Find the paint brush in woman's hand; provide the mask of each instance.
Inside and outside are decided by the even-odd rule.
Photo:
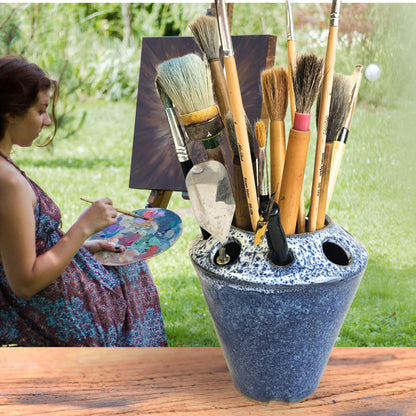
[[[332,3],[326,52],[322,84],[321,101],[321,105],[319,113],[314,167],[310,205],[307,227],[307,231],[315,231],[316,229],[322,172],[322,168],[327,131],[328,120],[331,95],[335,63],[337,41],[339,18],[340,4],[341,0],[333,0]]]
[[[130,216],[147,220],[151,219],[150,218],[139,215],[131,211],[126,210],[114,207],[115,210],[120,213],[126,215]],[[94,203],[94,201],[86,199],[82,197],[80,197],[80,200],[92,204]]]
[[[287,235],[291,235],[295,233],[303,184],[304,174],[309,143],[310,135],[309,125],[310,127],[311,108],[319,91],[322,79],[323,64],[323,60],[312,54],[300,55],[297,59],[293,82],[297,110],[295,114],[293,126],[290,131],[288,141],[279,198],[280,213],[282,226]]]

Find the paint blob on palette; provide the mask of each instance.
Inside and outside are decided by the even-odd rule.
[[[110,226],[91,236],[90,239],[105,239],[115,244],[119,244],[126,247],[122,253],[117,253],[106,251],[95,252],[95,256],[102,264],[110,266],[117,266],[139,262],[150,258],[162,253],[171,247],[177,240],[181,234],[182,230],[182,223],[180,217],[172,211],[161,208],[150,208],[132,211],[141,217],[134,217],[124,214],[117,217],[117,223]]]

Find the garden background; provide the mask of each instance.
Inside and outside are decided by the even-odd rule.
[[[133,137],[142,36],[192,35],[186,25],[195,17],[205,13],[210,4],[148,3],[44,3],[0,3],[0,54],[17,53],[38,64],[60,81],[59,130],[53,144],[46,148],[16,149],[12,156],[22,169],[48,192],[61,208],[64,230],[68,229],[85,207],[80,197],[95,199],[109,195],[117,206],[127,209],[139,209],[145,206],[149,192],[128,188]],[[347,147],[329,214],[336,221],[364,243],[369,253],[369,263],[360,287],[339,336],[336,346],[416,346],[416,249],[415,228],[416,208],[415,164],[416,148],[413,136],[415,124],[415,30],[416,4],[376,4],[344,3],[342,7],[337,54],[336,72],[351,74],[355,64],[377,63],[382,71],[381,78],[373,82],[363,79]],[[187,253],[189,244],[199,229],[190,209],[190,203],[175,193],[168,207],[181,215],[184,229],[180,240],[167,252],[149,261],[150,268],[158,286],[169,344],[173,346],[218,346],[217,340],[201,290]],[[232,34],[277,34],[276,65],[287,65],[284,3],[235,3]],[[330,4],[293,3],[293,9],[298,53],[315,53],[323,57],[325,52]],[[306,189],[310,189],[316,132],[312,131],[306,175]]]

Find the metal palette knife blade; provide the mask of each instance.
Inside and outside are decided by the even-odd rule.
[[[235,210],[235,203],[231,186],[226,169],[221,163],[214,160],[210,160],[193,166],[186,178],[186,185],[189,197],[195,217],[199,225],[213,236],[223,245],[227,242],[227,238],[230,230]]]

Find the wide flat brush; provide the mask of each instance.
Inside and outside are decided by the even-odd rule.
[[[309,127],[311,114],[309,113],[319,91],[322,79],[323,61],[315,55],[309,54],[307,55],[300,55],[297,59],[293,80],[294,90],[297,110],[295,114],[293,126],[290,131],[288,141],[279,199],[281,222],[284,230],[287,235],[291,235],[295,233],[300,201],[310,136],[310,132]]]
[[[326,52],[322,85],[321,101],[321,105],[319,113],[314,166],[309,215],[308,214],[307,230],[310,232],[316,230],[321,181],[322,177],[322,168],[327,131],[328,117],[329,117],[330,97],[332,89],[335,62],[338,31],[340,4],[340,0],[333,0],[332,3]]]
[[[288,105],[288,74],[286,69],[282,67],[273,67],[262,72],[261,77],[263,96],[268,111],[270,122],[270,181],[272,190],[279,194],[283,170],[286,151],[285,125],[284,121]]]
[[[323,228],[325,224],[325,218],[327,210],[327,204],[329,181],[332,157],[333,146],[344,121],[347,111],[351,88],[351,77],[335,73],[334,75],[331,96],[331,100],[328,121],[326,140],[323,164],[323,169],[320,190],[320,195],[318,209],[317,223],[316,228],[319,229]],[[320,102],[320,96],[319,94],[316,108],[317,114],[319,114]]]
[[[178,111],[188,137],[193,140],[202,140],[209,159],[216,160],[224,165],[224,158],[219,143],[218,136],[224,128],[219,112],[218,107],[215,103],[213,94],[211,76],[207,66],[197,54],[188,54],[181,57],[168,60],[160,64],[157,69],[160,83]]]
[[[164,108],[175,149],[185,179],[190,170],[192,169],[193,165],[191,158],[186,145],[186,140],[175,111],[172,102],[161,84],[159,76],[156,76],[155,83],[159,97]],[[201,227],[201,232],[204,239],[211,237],[209,233]]]
[[[224,65],[226,74],[227,86],[237,139],[243,177],[248,205],[252,232],[256,229],[257,224],[259,217],[255,178],[250,151],[250,144],[247,130],[246,119],[242,99],[232,42],[228,23],[226,6],[224,0],[216,0],[216,9],[222,47],[224,54]]]
[[[352,77],[352,89],[347,111],[346,116],[339,134],[333,145],[332,158],[329,181],[329,186],[327,204],[329,206],[339,171],[346,144],[355,107],[357,100],[362,77],[364,69],[362,65],[356,65]]]

